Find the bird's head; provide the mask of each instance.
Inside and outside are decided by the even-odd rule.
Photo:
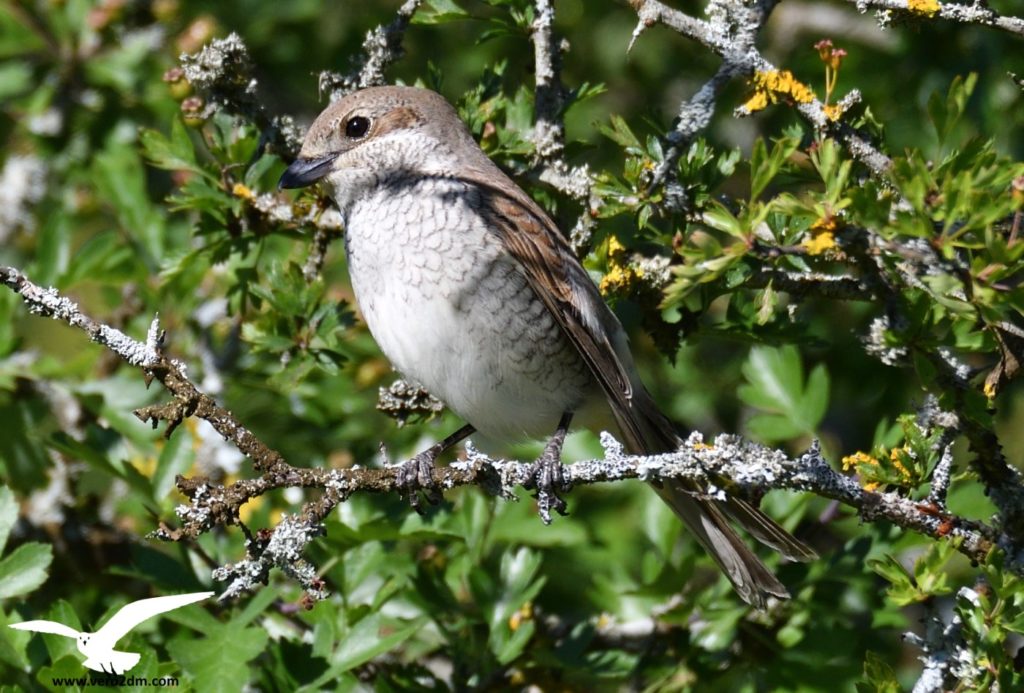
[[[321,180],[327,183],[340,207],[345,208],[345,202],[358,196],[361,188],[397,176],[453,175],[458,164],[484,157],[454,109],[441,95],[426,89],[401,86],[367,88],[345,96],[324,110],[310,127],[298,157],[283,174],[279,182],[280,188],[295,188],[307,186]]]

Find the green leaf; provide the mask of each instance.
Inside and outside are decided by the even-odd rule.
[[[782,138],[775,141],[769,152],[763,139],[757,138],[752,149],[750,162],[751,170],[751,201],[759,196],[782,169],[799,144],[799,140],[792,138]]]
[[[192,465],[195,459],[195,453],[192,447],[192,436],[180,434],[170,438],[165,442],[157,460],[157,464],[150,480],[152,487],[153,499],[158,501],[166,497],[173,489],[176,476],[180,474],[185,474]]]
[[[203,637],[195,639],[183,636],[169,642],[167,648],[173,660],[194,677],[196,689],[216,693],[229,693],[240,689],[250,682],[250,671],[248,663],[266,650],[269,637],[265,629],[257,627],[240,627],[231,621],[206,630]]]
[[[789,345],[779,348],[760,346],[754,347],[742,368],[747,383],[739,387],[738,394],[745,403],[766,413],[755,415],[748,423],[748,428],[766,442],[782,441],[801,435],[813,435],[826,412],[829,395],[829,377],[823,365],[815,367],[805,385],[800,355],[795,347]]]
[[[538,595],[547,579],[538,575],[542,561],[542,554],[524,547],[516,551],[506,551],[502,556],[500,573],[502,585],[499,600],[491,607],[489,645],[500,664],[507,664],[520,655],[534,632],[535,625],[531,619],[523,615],[525,605]],[[518,616],[513,626],[513,615],[518,612]]]
[[[19,11],[13,3],[0,4],[0,60],[37,51],[45,48],[46,44],[39,27],[31,20],[31,16]]]
[[[863,672],[865,681],[856,683],[857,693],[902,693],[904,689],[900,684],[892,667],[877,652],[867,651]]]
[[[719,202],[716,201],[711,203],[702,216],[702,221],[711,228],[721,231],[735,237],[743,238],[746,234],[742,224],[739,220],[729,209]]]
[[[307,686],[312,689],[318,689],[342,674],[384,653],[396,648],[423,628],[429,619],[422,617],[396,628],[390,623],[386,623],[380,614],[374,613],[363,618],[344,636],[339,640],[331,666],[318,678]]]
[[[143,130],[140,134],[140,139],[145,155],[151,164],[159,168],[170,170],[185,170],[205,176],[212,181],[217,180],[197,164],[194,147],[187,131],[180,118],[174,118],[171,123],[171,131],[169,139],[156,130]]]
[[[141,249],[147,252],[142,256],[148,262],[150,270],[154,272],[159,268],[158,260],[162,257],[165,238],[165,228],[163,214],[152,202],[146,190],[142,162],[134,148],[112,142],[96,156],[93,169],[95,187],[105,201],[112,205],[127,239]]]
[[[964,114],[968,100],[976,85],[978,76],[976,73],[971,73],[965,78],[959,76],[955,77],[945,97],[940,96],[937,92],[932,94],[928,101],[927,108],[929,117],[936,131],[940,146],[944,146],[952,132]]]
[[[18,61],[0,64],[0,101],[10,99],[27,91],[32,85],[32,72],[28,64]]]
[[[412,18],[411,23],[415,24],[430,25],[440,24],[467,19],[472,16],[453,0],[427,0],[416,12]]]
[[[51,285],[57,282],[58,278],[66,271],[70,263],[72,254],[71,250],[74,230],[69,216],[62,208],[60,212],[50,215],[46,222],[40,230],[36,256],[35,268],[31,275],[34,281],[42,285]]]
[[[11,490],[5,486],[0,486],[0,554],[2,554],[8,540],[10,532],[17,520],[19,509],[16,501]]]
[[[611,126],[599,125],[600,132],[621,146],[629,150],[640,151],[642,146],[639,140],[630,128],[628,124],[621,116],[615,115],[611,115],[609,119]]]
[[[52,549],[51,545],[35,542],[29,542],[17,547],[14,551],[0,559],[0,599],[7,599],[24,595],[33,591],[45,581],[48,574],[47,570],[52,562]],[[18,505],[11,490],[5,486],[0,488],[0,554],[4,550],[18,515]]]
[[[274,155],[264,154],[251,165],[246,171],[244,178],[244,183],[251,188],[258,190],[262,178],[275,166],[281,163],[280,159]]]
[[[47,570],[52,561],[52,547],[46,544],[37,543],[33,542],[21,545],[0,561],[0,599],[7,599],[30,593],[39,587],[46,579],[48,574]]]

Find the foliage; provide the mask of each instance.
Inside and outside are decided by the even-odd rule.
[[[804,86],[825,70],[828,98],[859,87],[866,103],[841,113],[893,160],[883,178],[798,117],[795,102],[778,95],[755,118],[739,121],[728,114],[758,89],[736,82],[722,93],[713,125],[674,154],[666,133],[681,94],[692,94],[714,69],[713,59],[666,31],[650,31],[624,54],[637,17],[619,3],[559,2],[556,28],[573,46],[564,58],[568,161],[589,164],[595,179],[586,206],[542,182],[532,139],[531,4],[520,0],[429,0],[416,15],[389,78],[433,86],[452,99],[482,146],[569,230],[581,213],[598,221],[584,261],[633,334],[635,351],[658,400],[682,428],[734,432],[797,453],[815,439],[864,486],[930,503],[944,448],[954,446],[949,512],[986,523],[997,513],[975,461],[995,439],[1013,464],[1024,458],[1024,391],[1020,389],[1024,183],[1021,92],[1004,74],[1018,41],[990,30],[924,22],[894,43],[846,44],[842,62],[813,48],[819,36],[777,37],[776,51]],[[369,689],[524,688],[692,690],[899,690],[920,676],[922,648],[900,638],[907,629],[928,636],[921,622],[955,613],[963,690],[1021,689],[1015,649],[1024,630],[1024,588],[1003,552],[970,566],[951,541],[928,539],[803,495],[771,493],[762,506],[823,556],[807,566],[768,559],[794,596],[761,614],[744,607],[693,539],[641,483],[571,492],[569,516],[542,527],[530,499],[508,504],[474,489],[456,491],[421,518],[397,497],[356,495],[340,506],[306,557],[319,568],[331,597],[304,610],[301,591],[281,575],[248,599],[162,618],[121,643],[144,654],[135,676],[178,675],[185,689]],[[405,457],[458,427],[453,414],[398,428],[376,409],[377,391],[395,378],[352,305],[340,241],[330,245],[324,270],[309,275],[312,240],[331,207],[321,192],[281,193],[274,188],[286,162],[264,148],[259,124],[221,111],[207,114],[175,68],[180,55],[232,30],[247,40],[269,109],[312,117],[322,106],[312,72],[349,67],[367,29],[391,19],[393,8],[364,3],[226,3],[15,0],[0,7],[0,136],[4,137],[0,260],[73,297],[91,315],[140,339],[159,312],[169,353],[188,365],[191,378],[295,466],[377,465],[379,444]],[[133,598],[211,587],[210,568],[239,560],[246,538],[237,528],[206,534],[192,545],[159,543],[146,535],[174,518],[179,473],[226,482],[251,475],[251,467],[206,424],[190,419],[167,440],[131,415],[134,409],[166,398],[80,333],[26,313],[16,294],[0,291],[0,623],[36,618],[91,625]],[[0,680],[27,690],[82,671],[72,642],[0,628]],[[245,526],[269,529],[314,493],[288,488],[245,505]],[[566,457],[601,456],[594,435],[572,435]],[[956,427],[936,425],[935,411],[956,413]],[[541,448],[526,444],[506,453],[528,459]],[[656,172],[668,164],[668,183],[656,184]]]

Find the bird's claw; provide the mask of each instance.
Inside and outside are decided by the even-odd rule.
[[[421,504],[421,492],[430,505],[438,505],[443,499],[440,489],[433,479],[434,456],[424,452],[398,465],[396,476],[396,482],[402,495],[406,496],[410,505],[417,513],[422,515],[425,511]]]
[[[536,490],[534,496],[537,502],[539,515],[546,526],[552,523],[551,513],[552,509],[562,516],[568,515],[566,503],[559,494],[570,490],[571,484],[565,480],[563,466],[560,459],[560,450],[549,446],[544,452],[531,466],[528,479],[524,484],[524,488]]]

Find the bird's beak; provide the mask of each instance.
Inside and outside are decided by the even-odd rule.
[[[331,166],[339,154],[334,153],[314,158],[298,158],[285,170],[278,182],[278,189],[289,189],[309,186],[322,178],[330,172]]]

